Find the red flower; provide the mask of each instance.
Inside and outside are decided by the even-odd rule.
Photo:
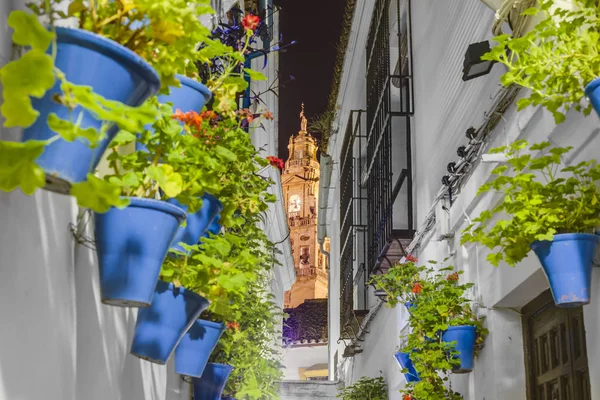
[[[407,262],[411,262],[415,263],[419,260],[416,257],[410,254],[405,257],[405,258]]]
[[[422,287],[420,283],[419,282],[415,282],[411,291],[415,294],[419,294],[422,290]]]
[[[447,278],[446,277],[447,281],[453,282],[458,281],[459,277],[459,276],[458,272],[457,272],[450,274]]]
[[[283,160],[277,157],[273,156],[269,156],[265,158],[270,162],[270,164],[280,170],[281,170],[284,168],[284,164]]]
[[[243,18],[242,23],[242,27],[243,25],[244,29],[254,31],[258,26],[260,22],[260,18],[258,16],[250,14],[248,14]]]
[[[409,394],[404,394],[403,399],[401,400],[413,400],[413,397]]]
[[[262,115],[268,120],[273,120],[274,118],[273,114],[269,111],[267,111]]]
[[[239,323],[235,322],[227,322],[227,327],[228,329],[232,329],[239,330],[240,326]]]

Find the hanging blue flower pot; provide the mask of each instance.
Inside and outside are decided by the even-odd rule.
[[[589,100],[597,114],[600,116],[600,78],[596,78],[588,84],[585,88],[585,95]]]
[[[207,229],[217,215],[222,209],[222,203],[215,197],[207,193],[203,197],[203,202],[201,208],[194,214],[187,214],[187,222],[185,227],[180,227],[175,236],[170,247],[171,250],[176,250],[181,252],[185,252],[184,248],[179,244],[182,242],[188,245],[194,245],[198,243],[202,235]],[[169,199],[166,201],[187,210],[187,206],[180,204],[176,199]]]
[[[181,83],[181,87],[170,87],[170,91],[168,95],[159,95],[158,99],[161,104],[172,103],[173,105],[173,111],[179,110],[185,113],[186,112],[191,111],[200,112],[208,101],[210,101],[212,94],[207,87],[194,80],[181,75],[176,75],[176,77]],[[146,146],[141,143],[136,143],[136,151],[147,151]],[[147,126],[146,130],[152,130],[152,126]]]
[[[138,106],[157,92],[160,86],[159,76],[149,64],[130,50],[109,39],[83,30],[56,27],[57,47],[55,66],[65,74],[66,79],[73,84],[90,86],[94,92],[110,100],[118,101],[130,106]],[[118,130],[118,126],[113,126],[107,130],[107,138],[97,147],[93,149],[79,139],[70,143],[60,138],[46,147],[36,162],[46,173],[46,189],[61,193],[69,193],[71,184],[86,180],[87,174],[95,169],[104,151]],[[47,120],[49,114],[54,113],[64,119],[74,118],[80,119],[80,127],[100,129],[102,123],[91,114],[79,107],[72,111],[55,101],[54,97],[61,93],[59,79],[54,86],[41,99],[33,98],[32,105],[40,114],[35,123],[23,131],[23,141],[32,140],[45,140],[58,135],[48,127]]]
[[[452,326],[442,333],[442,342],[456,342],[454,348],[458,353],[457,357],[460,361],[460,366],[453,369],[453,373],[470,373],[473,369],[475,344],[476,340],[476,326],[471,326],[464,325],[460,326]]]
[[[211,234],[216,235],[220,233],[222,227],[219,222],[220,220],[220,214],[219,213],[211,223],[205,233],[203,233],[202,237],[209,237],[210,235]]]
[[[186,218],[185,210],[163,201],[135,197],[130,199],[130,205],[122,209],[112,208],[104,214],[95,213],[95,233],[96,247],[99,264],[101,297],[103,303],[116,306],[129,307],[147,307],[152,301],[161,267],[171,242],[179,226]]]
[[[182,287],[176,288],[173,284],[158,280],[152,304],[147,308],[139,309],[131,351],[131,354],[148,361],[159,364],[165,364],[181,339],[200,315],[209,305],[209,301],[197,294]]]
[[[186,333],[178,345],[175,351],[175,371],[177,374],[200,378],[208,362],[209,358],[217,343],[224,329],[225,324],[202,320],[197,320]]]
[[[590,303],[591,276],[592,267],[596,249],[600,236],[591,234],[579,234],[557,234],[552,241],[536,241],[530,245],[538,257],[549,282],[556,305],[560,307],[577,307]]]
[[[410,313],[412,308],[416,307],[413,302],[409,301],[404,303],[405,306],[409,312]]]
[[[221,400],[221,395],[225,387],[226,383],[233,368],[232,366],[224,364],[208,363],[201,378],[193,378],[194,396],[194,400]]]
[[[403,374],[407,383],[420,381],[419,375],[415,369],[411,359],[410,358],[410,353],[398,352],[394,354],[394,355],[401,369],[405,369],[409,371]]]

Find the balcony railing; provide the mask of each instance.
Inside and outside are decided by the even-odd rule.
[[[289,226],[291,227],[304,226],[313,225],[317,223],[317,216],[315,215],[310,215],[312,216],[304,217],[299,217],[289,218]]]

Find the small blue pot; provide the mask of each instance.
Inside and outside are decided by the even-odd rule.
[[[203,297],[182,287],[175,288],[173,284],[162,281],[158,281],[152,304],[147,308],[139,309],[131,351],[131,354],[148,361],[159,364],[165,364],[182,338],[199,316],[209,305],[209,301]]]
[[[409,301],[404,303],[405,306],[409,312],[410,313],[412,309],[416,307],[413,302]]]
[[[130,198],[130,205],[123,209],[112,208],[104,214],[95,213],[95,231],[96,247],[99,264],[101,297],[102,303],[124,307],[148,307],[152,301],[161,267],[173,238],[179,226],[186,218],[185,211],[164,201],[140,198]]]
[[[403,374],[407,383],[420,381],[419,375],[415,369],[411,359],[410,358],[410,353],[398,352],[394,354],[394,355],[401,369],[405,369],[409,371]]]
[[[193,111],[200,112],[208,101],[210,101],[212,94],[207,87],[194,80],[181,75],[176,75],[176,77],[181,83],[181,87],[170,87],[170,93],[167,95],[159,95],[158,99],[161,104],[172,103],[173,105],[173,111],[180,110],[183,112]],[[136,151],[147,151],[146,146],[141,143],[136,143]],[[146,130],[152,130],[152,126],[147,126]]]
[[[589,100],[597,114],[600,116],[600,78],[596,78],[588,84],[585,88],[585,95]]]
[[[217,215],[222,209],[222,203],[215,197],[207,193],[203,197],[203,202],[201,208],[194,214],[187,214],[187,222],[185,227],[180,227],[175,235],[170,247],[171,250],[176,250],[185,253],[185,249],[179,244],[182,242],[188,245],[196,245],[199,241]],[[180,204],[176,199],[169,199],[166,201],[186,210],[187,206]]]
[[[457,357],[460,361],[460,366],[452,370],[455,373],[468,373],[473,370],[474,358],[474,353],[476,338],[476,327],[463,325],[464,326],[452,326],[442,333],[442,341],[450,343],[455,341],[454,348],[458,353]]]
[[[591,277],[593,263],[596,249],[600,236],[591,234],[557,234],[552,241],[536,241],[530,245],[538,257],[547,276],[556,305],[560,307],[577,307],[590,303]]]
[[[160,86],[159,76],[151,66],[135,53],[111,40],[83,30],[57,27],[57,51],[55,64],[65,75],[69,82],[80,85],[90,86],[94,92],[110,100],[118,101],[130,106],[138,106],[157,92]],[[117,132],[119,128],[115,125],[107,130],[107,137],[97,148],[93,149],[79,139],[70,143],[60,138],[47,146],[36,162],[46,173],[46,189],[61,193],[69,193],[71,184],[86,180],[88,172],[94,171],[107,146]],[[40,114],[35,123],[23,131],[23,141],[32,140],[45,140],[58,135],[47,126],[48,114],[53,113],[64,119],[69,119],[69,110],[53,100],[54,95],[61,94],[59,79],[54,86],[41,99],[33,98],[32,105]],[[81,111],[81,127],[100,129],[102,123],[91,114],[79,107],[72,112],[73,118],[78,119]]]
[[[224,330],[224,324],[202,320],[197,320],[186,333],[178,345],[175,351],[175,371],[177,374],[199,378],[201,377],[208,362],[209,358]]]
[[[229,365],[224,364],[208,363],[201,378],[193,378],[194,396],[194,400],[221,400],[221,396],[233,367]]]

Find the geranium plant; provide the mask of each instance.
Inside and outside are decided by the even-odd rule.
[[[376,378],[362,377],[356,382],[353,385],[343,388],[336,397],[345,400],[362,400],[366,399],[377,400],[388,400],[387,390],[387,386],[382,376]]]
[[[557,124],[563,122],[567,111],[574,109],[588,115],[592,106],[583,102],[585,87],[593,80],[600,77],[600,33],[597,28],[600,24],[600,7],[595,0],[572,0],[573,8],[567,9],[555,6],[553,0],[538,0],[539,8],[529,8],[522,14],[529,15],[543,14],[544,18],[529,32],[521,37],[514,38],[508,35],[501,35],[493,39],[499,43],[481,59],[499,62],[507,66],[509,70],[500,78],[504,86],[515,84],[531,90],[529,95],[519,100],[517,104],[519,110],[531,105],[542,105],[553,114]]]
[[[568,233],[593,233],[594,227],[600,224],[600,204],[597,185],[600,180],[600,167],[594,160],[581,162],[576,165],[564,167],[562,157],[573,147],[552,147],[548,141],[529,146],[525,140],[519,140],[510,145],[492,149],[491,153],[505,153],[508,158],[507,164],[497,166],[492,172],[493,179],[479,188],[478,193],[495,192],[504,194],[503,199],[493,209],[483,211],[463,232],[461,243],[479,243],[495,251],[488,255],[487,260],[497,267],[502,260],[513,266],[527,256],[533,241],[552,240],[555,234]]]

